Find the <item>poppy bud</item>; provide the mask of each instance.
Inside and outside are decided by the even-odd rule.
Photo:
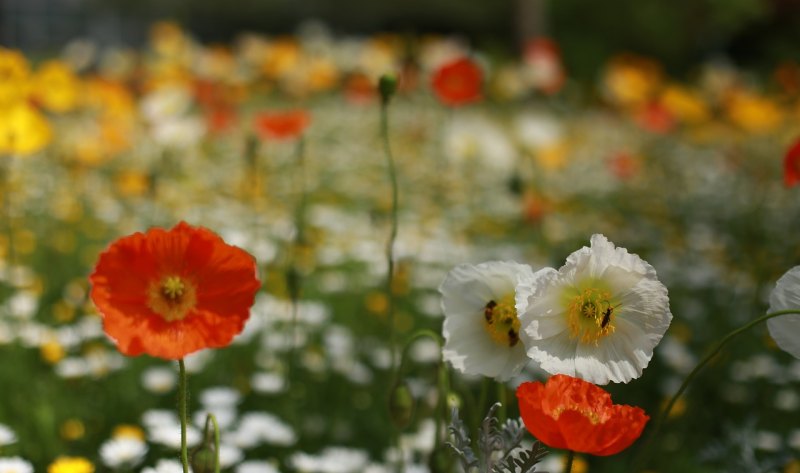
[[[391,98],[395,93],[397,89],[397,78],[393,75],[387,75],[389,74],[380,76],[378,87],[381,95],[382,101],[384,104],[388,103]]]
[[[389,412],[392,423],[399,429],[403,429],[409,426],[412,420],[415,406],[415,401],[410,389],[406,382],[401,380],[396,383],[390,393],[389,402]]]
[[[192,451],[190,461],[193,473],[214,473],[215,471],[216,454],[213,442],[209,442],[207,439]]]

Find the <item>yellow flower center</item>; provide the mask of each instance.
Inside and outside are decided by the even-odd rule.
[[[486,305],[484,309],[484,328],[494,342],[502,346],[513,347],[519,342],[519,338],[520,322],[517,316],[514,293],[510,293],[496,301],[491,299]]]
[[[172,275],[164,278],[159,282],[151,285],[148,291],[148,305],[151,310],[165,319],[166,321],[171,322],[183,319],[196,304],[196,291],[194,285],[190,282],[179,276]]]
[[[578,287],[571,287],[564,292],[563,297],[566,308],[567,325],[572,339],[578,339],[580,343],[599,345],[599,340],[615,331],[614,320],[616,311],[620,304],[612,300],[611,292],[605,288],[603,283],[599,281],[588,281]]]

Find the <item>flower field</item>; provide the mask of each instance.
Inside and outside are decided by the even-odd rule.
[[[461,472],[459,425],[480,449],[479,426],[495,402],[500,423],[517,418],[522,448],[544,442],[548,451],[534,471],[612,472],[800,472],[800,325],[794,315],[776,316],[731,338],[701,371],[693,372],[724,336],[772,311],[800,309],[798,277],[789,271],[800,262],[797,233],[800,222],[800,64],[786,63],[766,78],[727,65],[705,64],[689,79],[670,78],[654,59],[622,54],[598,71],[596,84],[572,81],[552,41],[533,41],[518,59],[496,57],[448,37],[341,38],[313,27],[291,37],[245,36],[231,45],[202,45],[173,23],[157,23],[142,50],[113,49],[83,41],[69,44],[60,56],[36,57],[0,47],[0,387],[0,473],[183,472],[182,442],[193,455],[195,473],[215,470],[198,459],[210,451],[224,472]],[[212,413],[220,435],[217,448],[205,414]],[[673,398],[689,375],[688,389]]]

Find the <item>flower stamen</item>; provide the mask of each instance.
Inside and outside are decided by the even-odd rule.
[[[196,304],[196,290],[193,284],[189,281],[179,276],[171,275],[163,278],[159,283],[151,285],[148,294],[148,305],[151,310],[169,322],[181,320],[187,316],[189,312]]]
[[[600,339],[614,332],[615,328],[613,322],[615,311],[621,304],[613,305],[611,300],[612,296],[610,291],[591,286],[581,289],[577,294],[568,296],[566,313],[568,326],[572,340],[576,338],[582,343],[598,345]]]
[[[517,316],[514,293],[505,296],[497,301],[491,300],[487,303],[484,309],[484,328],[494,342],[500,345],[508,347],[514,347],[519,341],[520,322]]]

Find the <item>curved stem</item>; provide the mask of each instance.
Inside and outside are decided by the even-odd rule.
[[[220,443],[220,433],[218,424],[216,418],[213,413],[208,413],[206,419],[204,431],[204,438],[207,439],[208,428],[210,422],[212,424],[214,433],[214,450],[215,460],[214,473],[220,473],[220,463],[219,459]]]
[[[183,469],[183,473],[189,473],[189,464],[187,444],[187,428],[188,420],[187,407],[188,401],[187,382],[187,378],[184,361],[183,359],[179,359],[179,377],[178,400],[178,406],[181,429],[181,462]]]
[[[566,459],[566,463],[564,471],[566,473],[571,473],[574,460],[575,456],[575,452],[569,449],[568,454]]]
[[[396,357],[394,322],[394,302],[393,289],[394,267],[394,245],[398,230],[398,183],[394,160],[390,145],[388,119],[388,100],[381,101],[380,118],[380,132],[385,155],[387,160],[388,170],[391,186],[391,200],[392,204],[391,213],[391,228],[389,238],[387,242],[386,251],[387,265],[388,265],[386,286],[387,304],[387,318],[389,326],[389,345],[391,352],[392,367],[395,365]]]
[[[676,393],[672,396],[664,409],[654,423],[652,432],[643,446],[638,457],[634,461],[634,471],[637,471],[646,459],[653,441],[658,434],[664,421],[668,416],[677,401],[693,379],[733,338],[755,326],[771,318],[783,315],[792,314],[800,314],[800,310],[784,310],[766,314],[757,318],[738,328],[729,333],[718,342],[712,349],[695,367],[686,377]]]

